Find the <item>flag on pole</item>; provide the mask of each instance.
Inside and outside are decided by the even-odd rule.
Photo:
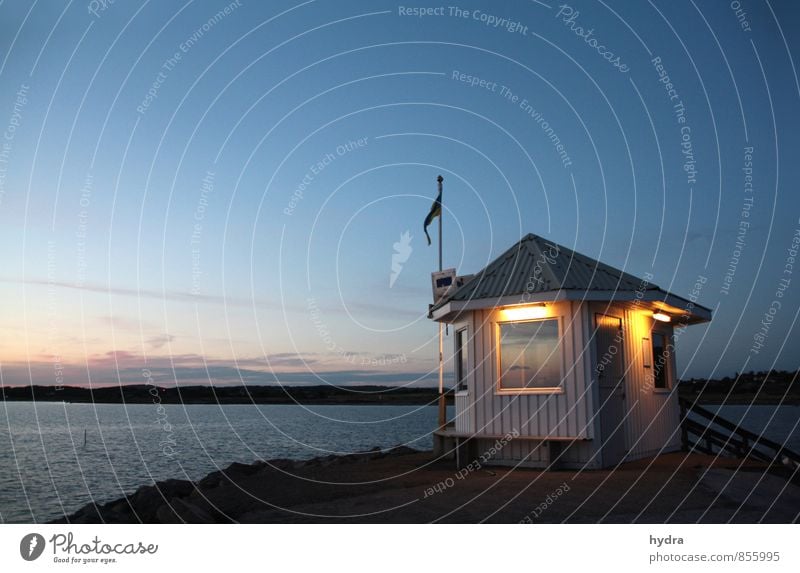
[[[424,221],[424,231],[427,239],[428,245],[431,245],[431,239],[428,233],[427,228],[433,221],[437,216],[441,218],[441,205],[442,193],[441,186],[438,195],[436,199],[433,203],[429,212]]]

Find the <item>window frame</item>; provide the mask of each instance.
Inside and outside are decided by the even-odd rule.
[[[652,379],[652,392],[658,394],[666,394],[671,393],[675,385],[673,359],[674,361],[674,346],[673,335],[669,330],[660,328],[653,328],[650,337],[651,343],[650,345],[651,367],[649,368]],[[672,347],[671,351],[664,362],[665,378],[666,385],[663,387],[656,386],[656,373],[658,369],[657,359],[655,349],[655,336],[663,337],[665,351]]]
[[[520,320],[496,321],[494,325],[495,334],[494,341],[496,380],[494,386],[494,395],[563,394],[564,390],[564,378],[566,354],[563,324],[562,316],[550,316],[541,318]],[[558,386],[526,388],[503,388],[502,383],[502,356],[501,329],[503,325],[539,322],[556,321],[558,331],[559,373],[560,382]]]
[[[469,335],[469,325],[464,325],[455,329],[454,336],[455,347],[454,354],[455,392],[469,392],[470,367],[469,362],[470,353],[469,344],[470,340]],[[462,364],[462,349],[466,349],[466,357],[463,364],[465,371],[461,372]],[[461,345],[459,345],[459,337],[461,337]]]

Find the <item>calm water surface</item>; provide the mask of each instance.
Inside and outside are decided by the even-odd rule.
[[[746,429],[785,446],[792,451],[800,453],[800,405],[791,405],[775,407],[767,406],[730,405],[728,406],[706,406],[706,408],[717,413],[722,417],[734,423],[739,424]]]
[[[332,454],[343,454],[402,445],[418,449],[431,449],[438,408],[426,406],[325,406],[265,405],[165,405],[161,415],[154,405],[80,404],[10,402],[0,405],[0,522],[43,522],[69,514],[92,500],[106,502],[133,492],[140,486],[169,478],[196,479],[232,463],[281,458],[305,459]]]

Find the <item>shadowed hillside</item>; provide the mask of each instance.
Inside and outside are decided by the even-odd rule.
[[[413,405],[436,404],[439,392],[434,388],[371,386],[358,386],[351,389],[324,385],[291,387],[269,386],[238,386],[226,387],[204,386],[190,386],[178,388],[166,388],[147,385],[126,385],[91,389],[75,387],[34,386],[6,387],[1,389],[3,399],[9,401],[60,401],[78,403],[121,403],[134,404],[143,403],[186,404],[295,404],[364,404]]]

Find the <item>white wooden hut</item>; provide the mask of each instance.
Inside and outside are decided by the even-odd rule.
[[[497,464],[533,467],[598,468],[679,449],[681,442],[674,341],[685,326],[710,321],[712,311],[662,289],[645,279],[633,276],[530,233],[495,260],[431,306],[430,319],[452,325],[454,343],[455,397],[455,421],[435,432],[436,451],[461,454],[461,460],[484,456]]]

